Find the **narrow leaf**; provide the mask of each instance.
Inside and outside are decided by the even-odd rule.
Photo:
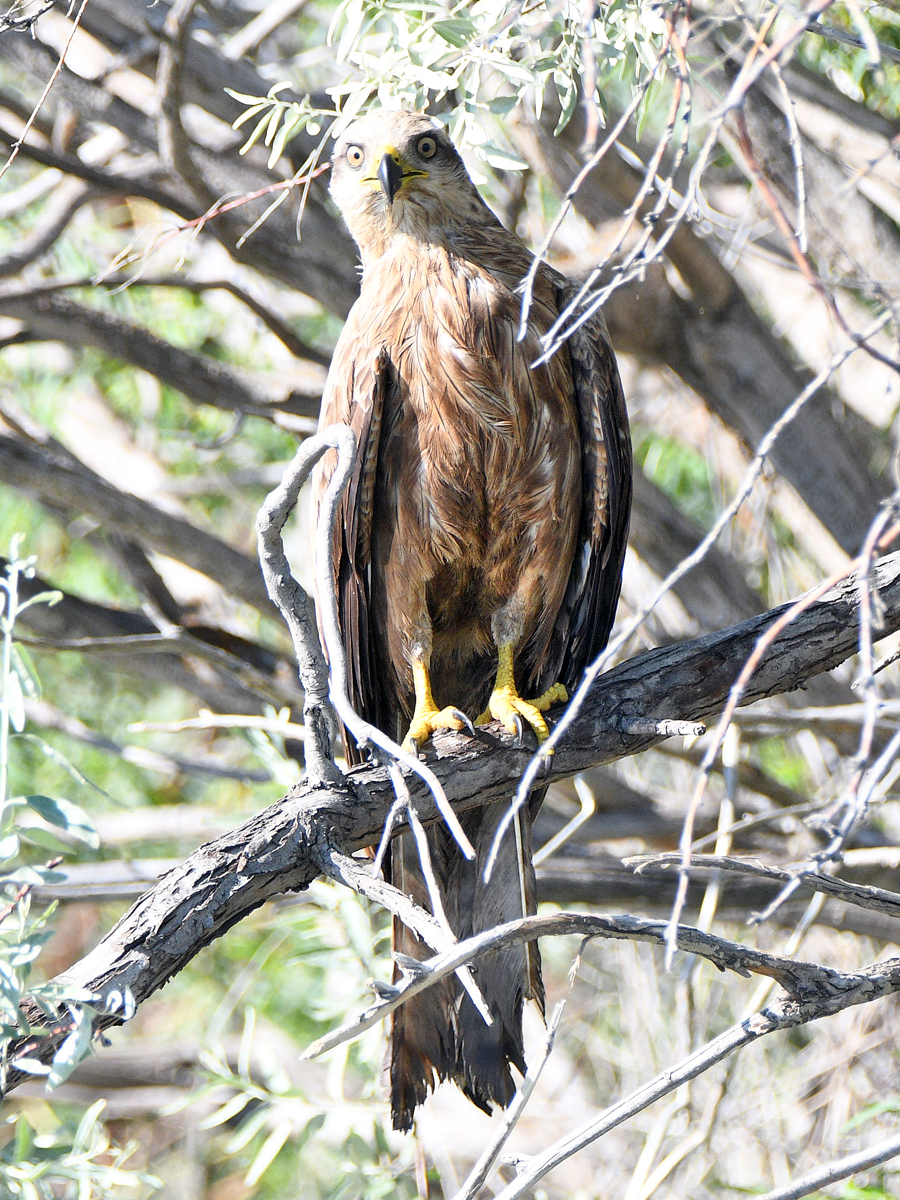
[[[99,836],[94,825],[81,807],[64,798],[54,799],[41,794],[25,796],[26,803],[47,822],[65,830],[73,837],[94,848],[99,846]]]
[[[279,1153],[290,1135],[292,1127],[291,1120],[283,1119],[271,1131],[258,1152],[245,1178],[245,1185],[250,1186],[255,1185]]]

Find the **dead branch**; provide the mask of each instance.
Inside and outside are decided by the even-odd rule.
[[[540,1154],[518,1162],[519,1174],[515,1181],[498,1193],[496,1200],[517,1200],[554,1168],[590,1143],[655,1102],[744,1047],[774,1032],[806,1024],[855,1005],[871,1002],[900,991],[900,960],[894,959],[886,963],[870,966],[850,975],[833,974],[820,994],[802,999],[787,997],[775,1001],[759,1012],[729,1029],[674,1067],[663,1072],[593,1120],[559,1141]]]
[[[900,895],[881,888],[852,883],[811,870],[807,865],[796,870],[775,868],[751,859],[694,854],[690,861],[699,868],[715,869],[753,876],[783,883],[789,883],[796,879],[809,889],[854,905],[900,919]],[[652,865],[664,868],[681,864],[680,854],[644,855],[625,862],[635,865],[639,873],[644,867]]]
[[[282,530],[297,501],[299,491],[317,462],[329,450],[340,445],[341,451],[329,491],[335,505],[346,486],[355,456],[355,438],[347,428],[345,441],[339,442],[337,426],[305,442],[297,452],[278,487],[269,494],[256,520],[258,552],[268,594],[281,613],[290,631],[302,684],[305,692],[304,720],[309,732],[306,749],[307,771],[311,782],[337,784],[341,774],[333,761],[332,748],[337,732],[337,718],[330,694],[328,666],[319,638],[313,601],[293,576],[283,547]]]
[[[293,673],[287,670],[287,662],[270,649],[211,626],[195,625],[190,628],[191,638],[227,649],[233,660],[227,676],[195,671],[182,643],[162,640],[155,624],[143,613],[98,604],[63,592],[61,600],[52,606],[41,604],[28,607],[20,618],[23,626],[32,630],[53,647],[63,643],[81,643],[77,649],[87,653],[99,641],[106,649],[115,670],[139,672],[141,676],[182,688],[219,712],[242,711],[261,712],[262,706],[258,694],[241,684],[239,662],[247,663],[267,679],[267,690],[276,688],[281,703],[297,703],[299,693],[288,685]],[[53,590],[53,584],[38,576],[21,582],[20,589],[24,597]],[[116,642],[130,638],[142,638],[139,661],[129,652],[116,653]],[[6,562],[0,555],[0,571],[5,570]],[[157,653],[151,651],[156,638]]]
[[[149,331],[111,314],[78,303],[67,296],[56,294],[65,288],[64,282],[22,291],[0,293],[0,313],[23,321],[32,337],[60,341],[78,347],[93,346],[104,353],[148,372],[194,401],[218,408],[283,421],[280,413],[315,420],[319,411],[320,391],[282,388],[266,389],[248,372],[243,375],[209,357],[178,348]]]
[[[265,784],[271,777],[269,772],[250,768],[241,769],[222,762],[218,763],[209,756],[188,759],[135,745],[123,744],[100,733],[83,722],[44,700],[25,700],[25,710],[28,721],[39,727],[55,729],[70,738],[84,743],[146,770],[156,772],[172,780],[181,775],[193,775]],[[169,839],[172,835],[172,827],[158,826],[158,837]],[[182,806],[171,806],[177,813]]]
[[[759,1200],[797,1200],[830,1185],[866,1169],[880,1164],[900,1154],[900,1138],[894,1137],[833,1162],[810,1172],[786,1187],[765,1194]]]
[[[305,888],[319,872],[322,849],[337,845],[346,854],[377,843],[396,795],[387,770],[369,765],[350,772],[339,785],[298,785],[284,798],[230,832],[198,849],[133,906],[93,952],[65,973],[65,979],[101,996],[128,988],[138,1005],[185,965],[203,947],[273,895]],[[602,677],[550,763],[550,780],[642,751],[660,739],[655,734],[622,734],[621,720],[651,712],[676,718],[687,712],[703,719],[723,708],[733,683],[761,633],[784,611],[783,607],[719,633],[635,657]],[[808,677],[830,669],[856,652],[857,581],[849,578],[798,617],[766,655],[743,697],[745,703],[800,686]],[[449,732],[435,739],[432,767],[457,812],[510,797],[530,756],[503,735],[491,737],[493,726],[473,737]],[[900,628],[900,553],[885,558],[872,573],[883,608],[882,636]],[[424,821],[440,819],[429,790],[411,775],[406,780]],[[29,1041],[29,1053],[51,1059],[55,1048],[53,1036]],[[9,1086],[14,1088],[23,1075],[12,1071]],[[116,1017],[103,1016],[98,1024],[116,1024]]]
[[[55,507],[89,514],[103,524],[148,547],[173,556],[217,581],[231,593],[264,612],[271,613],[271,606],[256,562],[205,531],[178,517],[166,513],[144,500],[117,489],[83,466],[73,468],[70,456],[19,437],[0,433],[0,472],[5,482],[41,502]]]
[[[535,940],[540,937],[577,935],[583,939],[597,937],[619,940],[647,941],[664,947],[667,943],[668,923],[625,915],[562,913],[521,918],[473,936],[421,964],[417,971],[387,993],[381,984],[378,990],[380,999],[356,1018],[320,1038],[306,1049],[303,1058],[315,1058],[355,1038],[382,1020],[407,1000],[439,982],[467,962],[471,962],[509,943]],[[678,949],[708,960],[721,970],[731,970],[745,977],[757,974],[773,979],[793,998],[798,1000],[837,992],[843,987],[852,986],[856,978],[827,968],[760,952],[689,926],[679,925],[676,934]],[[899,962],[896,968],[898,987],[900,982]]]

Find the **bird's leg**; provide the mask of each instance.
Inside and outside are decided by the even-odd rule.
[[[558,702],[565,702],[569,695],[561,683],[555,683],[540,696],[531,700],[525,700],[519,695],[514,678],[514,642],[503,642],[498,645],[498,668],[495,682],[486,711],[479,716],[475,724],[483,724],[492,719],[499,720],[510,733],[521,736],[523,718],[533,729],[539,743],[545,741],[550,734],[542,713]]]
[[[540,744],[548,739],[549,731],[542,714],[554,703],[567,701],[568,697],[565,687],[557,682],[536,699],[526,700],[521,697],[516,686],[514,674],[514,650],[522,640],[525,630],[524,607],[520,598],[515,596],[494,614],[491,623],[492,635],[498,650],[498,666],[494,687],[488,702],[488,708],[478,719],[477,723],[485,723],[492,719],[499,720],[509,732],[521,738],[523,730],[523,718],[532,728]]]
[[[433,698],[429,670],[430,655],[421,643],[415,643],[410,649],[410,660],[415,692],[415,707],[410,726],[403,743],[404,749],[414,752],[438,729],[467,730],[474,732],[470,719],[456,707],[448,706],[439,710]]]

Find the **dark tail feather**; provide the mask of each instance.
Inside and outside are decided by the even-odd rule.
[[[452,976],[408,1001],[393,1012],[388,1066],[393,1128],[402,1131],[411,1129],[415,1111],[438,1082],[452,1076],[455,1059],[455,980]],[[426,885],[419,868],[415,844],[411,835],[407,834],[396,839],[392,847],[390,871],[392,882],[430,912]],[[395,918],[393,924],[393,950],[421,961],[433,956],[434,951]],[[399,979],[400,971],[395,967],[394,980]]]
[[[479,960],[472,971],[495,1021],[488,1027],[467,994],[461,997],[457,1021],[455,1080],[475,1105],[489,1112],[491,1105],[508,1106],[517,1087],[511,1068],[524,1075],[526,1069],[522,1024],[523,999],[535,999],[543,1014],[544,994],[537,942],[513,944]],[[483,880],[484,866],[499,825],[508,809],[506,801],[481,810],[467,831],[476,849],[476,864],[469,864],[459,856],[461,879],[457,892],[459,903],[456,915],[460,938],[475,934],[535,912],[535,880],[532,862],[531,807],[525,808],[503,838],[489,884]]]
[[[493,1106],[507,1107],[517,1089],[512,1069],[525,1075],[522,1011],[524,999],[534,999],[544,1012],[544,994],[537,942],[512,944],[473,963],[473,974],[494,1020],[489,1026],[455,976],[427,990],[394,1011],[389,1067],[393,1128],[409,1130],[417,1107],[438,1082],[451,1077],[475,1105],[489,1114]],[[442,900],[450,925],[460,940],[535,911],[535,880],[532,859],[531,821],[543,797],[543,789],[520,814],[504,837],[489,883],[484,882],[483,871],[496,831],[507,810],[507,802],[497,803],[462,817],[464,828],[476,851],[475,863],[466,861],[445,829],[437,827],[428,835],[434,871],[441,884]],[[431,911],[412,837],[395,839],[391,864],[392,883]],[[395,919],[394,949],[422,961],[434,952]]]

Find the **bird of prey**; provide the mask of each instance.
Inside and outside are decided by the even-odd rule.
[[[349,423],[358,440],[357,462],[334,529],[335,582],[353,704],[363,717],[416,750],[438,729],[462,729],[471,718],[498,721],[521,738],[528,726],[541,742],[549,735],[543,711],[566,694],[608,640],[620,590],[631,500],[631,446],[619,373],[602,316],[591,316],[540,366],[541,339],[576,292],[575,285],[545,264],[537,266],[524,338],[517,335],[531,253],[486,207],[446,132],[422,113],[379,110],[356,121],[338,138],[332,161],[330,190],[362,255],[362,287],[335,350],[323,401],[321,424]],[[525,997],[544,1003],[537,949],[514,945],[480,960],[472,970],[493,1019],[489,1025],[455,977],[421,993],[394,1013],[388,1070],[394,1127],[410,1129],[416,1108],[439,1079],[453,1079],[482,1110],[508,1105],[516,1090],[511,1068],[525,1072],[521,1011]],[[428,834],[445,916],[460,939],[528,913],[535,907],[530,830],[538,795],[504,839],[489,883],[483,879],[484,861],[507,804],[490,805],[465,815],[463,823],[478,857],[469,863],[442,826]],[[410,834],[395,840],[390,867],[392,882],[427,908],[429,899]],[[395,921],[395,949],[422,960],[432,952]],[[324,459],[315,485],[319,501],[333,469],[334,454]]]

